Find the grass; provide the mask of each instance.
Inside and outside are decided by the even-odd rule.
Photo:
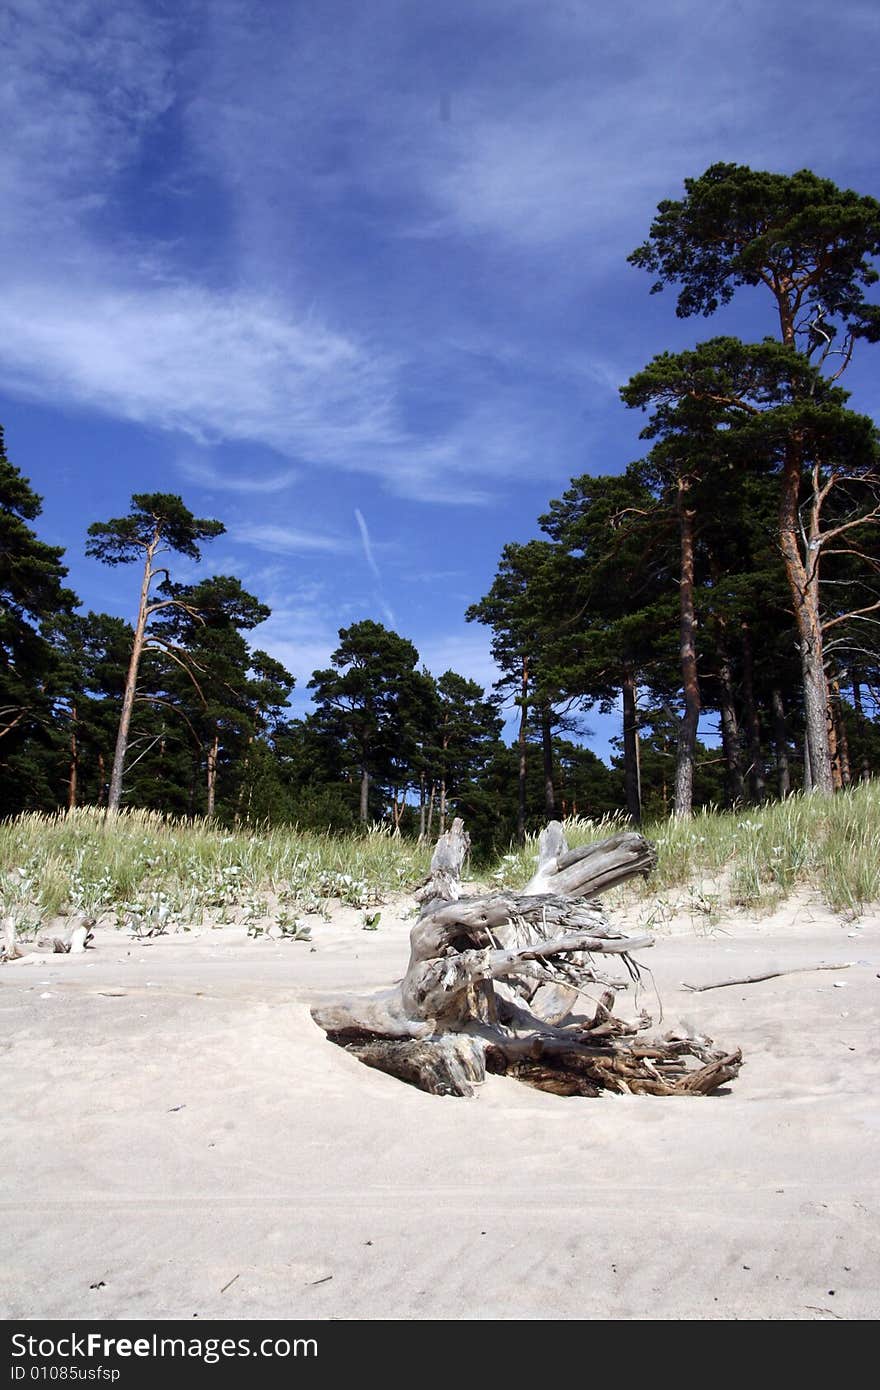
[[[880,898],[880,783],[870,781],[828,798],[801,795],[739,813],[701,813],[689,823],[670,822],[646,831],[658,844],[658,882],[665,886],[697,881],[701,872],[725,880],[728,903],[747,907],[772,904],[786,897],[795,887],[810,887],[831,909],[858,911]]]
[[[688,821],[669,819],[646,824],[642,832],[657,845],[658,865],[648,880],[618,890],[623,895],[653,898],[676,889],[685,890],[695,911],[709,915],[734,906],[767,911],[797,888],[809,888],[833,910],[860,912],[867,904],[880,901],[880,782],[871,781],[842,792],[831,798],[797,795],[786,800],[732,812],[703,809]],[[532,875],[538,837],[529,837],[526,846],[503,857],[493,871],[493,881],[504,886],[519,887]],[[623,818],[609,816],[601,820],[571,819],[564,823],[570,847],[596,840],[625,828]]]
[[[24,936],[46,919],[62,912],[109,918],[145,931],[214,923],[255,921],[273,912],[295,920],[295,914],[325,911],[333,898],[360,908],[381,902],[387,894],[412,887],[428,872],[430,848],[395,838],[383,827],[373,827],[359,835],[340,836],[281,827],[231,832],[206,822],[179,821],[137,809],[110,816],[94,808],[48,816],[25,814],[0,825],[0,909],[13,916]]]
[[[137,809],[111,816],[92,808],[52,816],[24,815],[0,825],[0,911],[14,917],[20,935],[31,935],[49,918],[61,913],[83,913],[147,932],[226,922],[254,924],[269,917],[284,921],[295,938],[300,913],[325,912],[333,899],[367,910],[395,892],[411,890],[427,873],[431,848],[393,837],[384,826],[346,837],[282,827],[231,832],[207,822],[177,821]],[[738,812],[700,811],[691,821],[660,821],[643,827],[658,848],[658,868],[647,882],[624,886],[614,896],[652,900],[660,921],[670,893],[681,890],[684,907],[710,918],[733,906],[764,912],[801,886],[810,889],[834,910],[859,912],[880,898],[880,783],[870,781],[829,799],[802,796]],[[522,848],[499,858],[485,876],[498,887],[519,887],[532,875],[537,847],[535,836]],[[602,838],[622,828],[620,818],[567,820],[566,833],[571,847]]]

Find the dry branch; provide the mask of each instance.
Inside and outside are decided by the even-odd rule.
[[[682,982],[682,987],[692,992],[703,992],[732,986],[752,984],[783,976],[799,973],[810,973],[815,971],[832,970],[840,970],[850,968],[852,962],[844,963],[824,963],[773,971],[747,977],[731,978],[708,984],[698,985]]]

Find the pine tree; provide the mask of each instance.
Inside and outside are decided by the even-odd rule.
[[[25,807],[44,806],[52,800],[48,764],[40,754],[53,748],[53,702],[59,675],[58,660],[48,635],[56,615],[71,611],[78,600],[62,583],[68,571],[62,563],[63,549],[40,542],[29,523],[41,514],[42,502],[23,475],[7,458],[2,429],[0,429],[0,761],[3,773],[0,810],[7,815]]]
[[[847,392],[826,381],[805,355],[769,340],[751,346],[732,338],[717,338],[684,353],[659,355],[623,389],[627,404],[655,408],[647,434],[673,440],[684,457],[695,452],[731,470],[763,470],[776,476],[779,499],[778,540],[788,581],[799,646],[811,785],[824,793],[833,789],[824,650],[824,632],[880,608],[878,599],[841,605],[842,591],[837,591],[833,616],[823,612],[822,569],[825,554],[844,551],[871,564],[855,539],[880,526],[880,473],[876,430],[871,419],[846,409]],[[793,458],[797,469],[792,490]]]
[[[413,644],[373,620],[365,620],[339,631],[340,644],[331,656],[332,667],[315,672],[308,687],[315,692],[316,717],[325,731],[337,737],[343,748],[348,766],[360,781],[359,818],[362,824],[368,822],[370,785],[387,786],[394,781],[394,760],[404,735],[400,708],[401,692],[412,679],[419,656]]]
[[[677,316],[711,315],[743,286],[767,290],[776,313],[781,343],[789,353],[791,402],[803,403],[813,392],[805,383],[803,365],[806,361],[836,379],[847,366],[857,339],[880,340],[880,306],[866,300],[865,291],[880,279],[872,260],[880,254],[880,203],[803,170],[791,176],[760,172],[732,164],[715,164],[699,178],[685,180],[685,198],[661,202],[647,241],[630,255],[629,262],[656,275],[652,293],[671,283],[678,285]],[[827,466],[826,480],[834,475],[834,458],[804,457],[803,418],[792,413],[782,443],[779,513],[780,542],[799,633],[809,760],[813,787],[826,793],[833,789],[833,780],[818,587],[808,553],[806,564],[800,546],[805,477]],[[812,490],[813,525],[817,525],[816,508],[822,505],[824,481]]]
[[[487,595],[466,611],[467,621],[478,621],[492,628],[492,654],[502,673],[495,690],[512,697],[519,709],[518,754],[518,813],[517,832],[521,844],[524,840],[527,814],[528,734],[530,710],[539,711],[542,740],[545,798],[545,809],[551,817],[556,813],[552,769],[552,731],[555,724],[554,709],[561,696],[556,672],[562,625],[570,609],[568,562],[564,550],[545,541],[534,540],[524,544],[510,543],[504,547],[495,579]]]
[[[159,647],[173,659],[179,659],[165,638],[147,633],[151,619],[160,611],[182,606],[182,600],[174,598],[168,568],[157,563],[160,556],[173,551],[195,561],[200,559],[199,543],[222,534],[226,528],[218,521],[194,517],[177,495],[157,494],[133,494],[128,516],[90,525],[86,554],[112,566],[143,560],[143,568],[139,602],[118,730],[108,797],[108,809],[117,810],[121,802],[126,754],[141,658],[147,646]],[[160,576],[164,576],[165,589],[161,598],[153,599],[153,585]]]
[[[661,678],[668,685],[675,653],[668,639],[674,619],[674,552],[668,525],[657,517],[656,499],[634,464],[621,475],[584,475],[573,479],[563,498],[551,502],[549,512],[540,519],[542,527],[570,559],[570,579],[566,586],[567,614],[560,631],[558,684],[571,697],[579,697],[608,713],[619,699],[621,706],[625,809],[636,825],[641,817],[638,693],[641,685]]]

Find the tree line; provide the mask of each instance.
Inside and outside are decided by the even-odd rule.
[[[880,308],[864,296],[879,277],[872,260],[880,253],[880,204],[805,171],[787,177],[719,163],[686,184],[684,198],[661,202],[647,240],[628,260],[655,276],[652,293],[676,285],[678,317],[710,316],[739,294],[777,330],[753,343],[726,335],[656,356],[621,389],[623,405],[646,413],[646,454],[620,473],[579,476],[539,521],[549,540],[505,547],[492,590],[468,615],[492,627],[494,653],[522,709],[520,780],[525,787],[528,714],[540,724],[548,769],[554,720],[577,704],[621,704],[626,810],[638,822],[646,800],[641,755],[644,732],[667,741],[664,807],[686,818],[699,800],[736,804],[802,788],[828,794],[875,769],[880,748],[876,718],[880,667],[880,453],[875,422],[851,409],[840,381],[858,349],[880,338]],[[700,720],[709,712],[719,718],[721,759],[699,743]],[[547,811],[554,806],[554,789],[547,775]],[[724,781],[706,773],[720,762]]]
[[[86,554],[109,567],[135,566],[140,588],[135,622],[79,610],[59,548],[42,543],[31,526],[42,502],[0,448],[0,815],[59,807],[136,805],[235,822],[269,819],[344,829],[380,818],[404,832],[432,837],[456,812],[465,815],[476,843],[500,845],[551,815],[624,810],[632,820],[710,803],[738,805],[803,788],[826,794],[875,771],[880,753],[880,547],[880,452],[875,422],[850,408],[841,380],[856,352],[880,339],[880,308],[866,299],[880,247],[880,204],[804,171],[788,177],[721,163],[685,183],[684,198],[661,202],[646,241],[628,259],[654,276],[653,291],[676,285],[678,317],[710,316],[738,295],[768,309],[768,334],[756,342],[723,335],[654,357],[620,390],[624,406],[644,413],[645,454],[622,471],[579,475],[538,521],[545,538],[505,546],[492,588],[466,615],[489,626],[500,678],[492,694],[452,670],[433,677],[411,642],[370,619],[341,630],[330,666],[308,680],[314,711],[300,720],[289,716],[294,676],[249,639],[270,611],[233,576],[216,576],[186,585],[173,578],[175,556],[193,561],[225,529],[218,520],[195,517],[176,495],[134,494],[129,514],[90,526]],[[621,710],[620,734],[610,768],[583,746],[581,721],[589,708]],[[501,739],[503,701],[519,709],[519,730],[513,748]],[[699,736],[717,718],[720,748]]]
[[[231,575],[217,575],[186,585],[173,577],[177,558],[199,561],[204,545],[224,532],[221,521],[194,516],[179,496],[135,493],[128,514],[89,526],[85,553],[97,561],[129,573],[134,624],[105,613],[83,612],[67,585],[63,551],[40,540],[30,523],[40,515],[41,500],[8,457],[0,434],[0,815],[92,805],[109,809],[137,805],[183,816],[210,816],[228,824],[284,821],[342,831],[382,819],[401,832],[435,837],[455,814],[466,814],[477,844],[508,843],[516,794],[515,754],[503,743],[499,697],[450,669],[436,678],[422,665],[414,644],[370,619],[342,629],[328,669],[315,671],[308,683],[314,709],[302,719],[290,717],[294,675],[250,641],[250,633],[270,616],[270,609]],[[563,743],[555,750],[557,777],[573,809],[608,811],[617,803],[616,775],[588,750]],[[534,819],[541,814],[538,788],[532,791]]]

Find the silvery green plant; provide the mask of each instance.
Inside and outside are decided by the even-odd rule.
[[[25,938],[33,936],[42,927],[43,915],[37,901],[39,897],[39,861],[33,856],[23,864],[0,874],[0,914],[12,920],[16,935]]]

